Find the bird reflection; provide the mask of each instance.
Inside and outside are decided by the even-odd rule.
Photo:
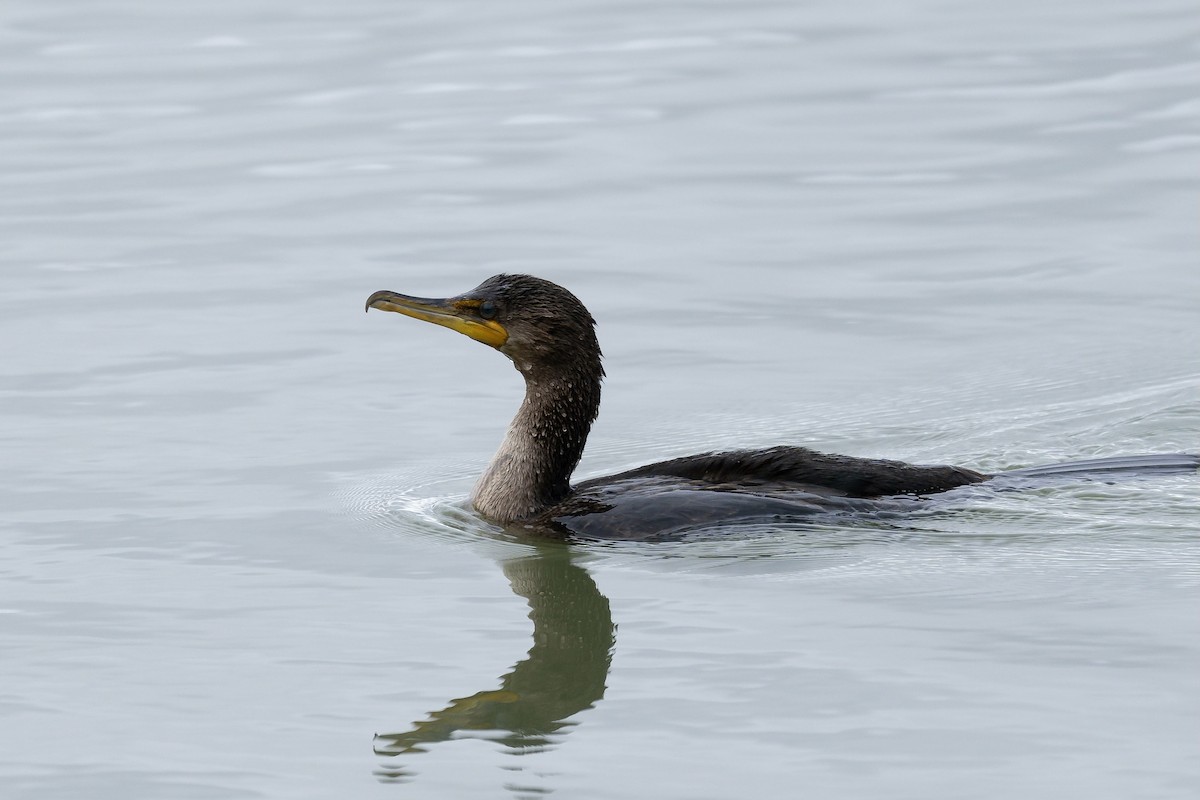
[[[375,753],[390,760],[375,773],[381,780],[404,781],[414,774],[398,758],[424,751],[426,745],[459,737],[460,733],[479,732],[478,737],[496,741],[516,755],[540,752],[556,745],[575,723],[572,717],[596,704],[603,696],[616,636],[609,604],[585,569],[571,562],[572,552],[563,545],[545,544],[535,554],[507,561],[502,565],[514,592],[529,601],[534,643],[527,656],[501,678],[501,687],[454,700],[405,731],[375,735]]]

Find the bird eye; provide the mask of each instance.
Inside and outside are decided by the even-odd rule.
[[[485,300],[478,306],[478,312],[481,317],[486,320],[492,320],[496,315],[496,305],[490,300]]]

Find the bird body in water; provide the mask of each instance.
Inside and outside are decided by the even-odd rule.
[[[365,307],[396,312],[450,328],[495,348],[508,357],[526,381],[525,397],[499,448],[473,490],[470,501],[479,515],[499,524],[556,535],[596,538],[657,538],[720,522],[802,516],[813,512],[873,510],[959,487],[992,479],[996,476],[956,466],[929,466],[825,454],[794,446],[707,453],[664,461],[571,485],[570,477],[580,459],[599,406],[604,372],[593,317],[572,293],[549,281],[526,275],[496,275],[465,294],[443,299],[418,298],[387,291],[374,292]],[[1195,469],[1200,463],[1198,455],[1177,454],[1106,459],[1013,471],[1002,474],[1039,476],[1086,471]]]

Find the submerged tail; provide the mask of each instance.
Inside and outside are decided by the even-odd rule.
[[[1011,470],[1000,473],[996,476],[1038,477],[1083,474],[1104,474],[1120,472],[1147,473],[1181,472],[1200,468],[1200,455],[1183,453],[1164,454],[1121,456],[1068,462]]]

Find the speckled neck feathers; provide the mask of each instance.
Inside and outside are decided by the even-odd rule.
[[[563,500],[570,492],[570,475],[581,458],[590,428],[599,410],[602,369],[597,345],[592,352],[579,352],[580,359],[551,368],[532,366],[513,360],[526,377],[526,394],[501,446],[474,488],[471,499],[476,510],[484,516],[501,523],[517,522]]]

